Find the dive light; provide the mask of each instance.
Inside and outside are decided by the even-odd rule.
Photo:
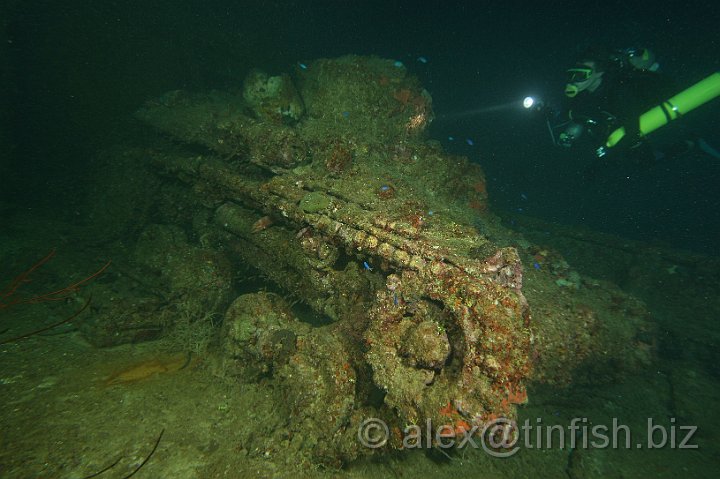
[[[522,104],[525,109],[533,109],[537,111],[541,110],[544,106],[544,102],[536,97],[530,96],[526,96],[523,100]]]

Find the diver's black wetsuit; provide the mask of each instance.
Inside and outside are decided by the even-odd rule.
[[[611,132],[623,125],[626,129],[627,147],[633,146],[637,141],[639,130],[639,116],[646,111],[678,92],[673,83],[661,74],[627,68],[612,70],[604,72],[601,84],[595,92],[582,91],[575,97],[567,100],[568,115],[571,120],[584,125],[598,143],[604,143]]]

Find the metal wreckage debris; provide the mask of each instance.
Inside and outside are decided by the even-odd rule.
[[[642,360],[631,352],[639,329],[646,329],[643,307],[638,306],[630,323],[616,327],[597,313],[568,307],[594,293],[575,291],[544,272],[549,297],[537,300],[543,314],[537,318],[523,293],[522,249],[511,246],[513,237],[488,210],[484,178],[478,166],[444,152],[438,144],[426,139],[424,130],[433,118],[431,97],[403,67],[379,58],[349,56],[312,62],[290,75],[272,77],[254,70],[248,77],[241,92],[186,93],[178,90],[146,104],[137,117],[182,143],[149,153],[153,167],[170,181],[178,180],[186,194],[181,201],[200,212],[194,226],[199,237],[212,238],[217,247],[257,268],[265,277],[330,321],[319,326],[298,320],[281,298],[265,292],[241,296],[227,310],[222,330],[222,354],[226,369],[244,381],[270,377],[285,393],[291,432],[304,438],[298,448],[318,462],[339,465],[371,451],[359,443],[356,430],[365,417],[382,418],[390,427],[385,449],[402,447],[402,429],[409,424],[446,424],[448,435],[459,435],[502,417],[515,418],[518,405],[527,402],[526,386],[531,380],[567,384],[574,370],[597,357],[607,361],[608,344],[628,336],[628,347],[615,347],[610,354],[631,368]],[[547,307],[554,291],[565,300],[555,308]],[[568,346],[567,332],[571,332],[576,344]]]

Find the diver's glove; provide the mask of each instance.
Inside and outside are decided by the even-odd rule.
[[[568,148],[572,146],[576,141],[583,133],[585,129],[583,125],[573,122],[569,122],[566,127],[564,131],[558,135],[557,144],[563,147]]]
[[[558,137],[558,141],[556,142],[561,146],[567,148],[573,147],[572,146],[575,140],[574,136],[565,132],[562,132]]]

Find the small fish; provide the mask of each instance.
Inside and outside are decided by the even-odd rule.
[[[537,262],[535,262],[534,261],[533,266],[536,270],[540,270],[541,269],[541,265]]]
[[[452,136],[448,136],[448,140],[450,141],[454,141],[455,138]]]
[[[157,374],[168,373],[175,372],[185,368],[191,361],[191,356],[184,353],[183,354],[153,358],[148,358],[142,362],[126,368],[111,375],[105,382],[105,386],[111,386],[125,384],[139,381],[147,379]]]
[[[372,271],[373,269],[366,260],[365,262],[364,260],[363,264],[364,268],[369,271]]]
[[[520,195],[523,200],[527,200],[528,198],[526,194],[523,193]]]
[[[428,59],[427,58],[423,56],[419,56],[418,58],[417,56],[417,61],[421,63],[426,64],[428,63]]]
[[[393,64],[395,67],[400,68],[404,67],[404,65],[401,61],[397,60],[399,61],[395,61]]]
[[[273,219],[269,216],[265,216],[257,220],[252,226],[250,231],[254,234],[263,231],[273,224]]]
[[[298,63],[298,65],[301,69],[306,70],[308,68],[306,64],[302,63]]]
[[[466,142],[469,146],[474,146],[474,143],[472,139],[468,138],[467,137]]]

